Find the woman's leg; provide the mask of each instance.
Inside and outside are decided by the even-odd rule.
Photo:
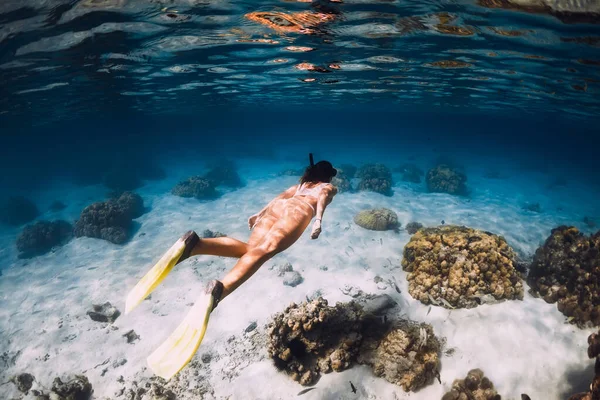
[[[196,245],[191,251],[190,256],[200,255],[210,255],[239,258],[243,256],[248,250],[248,244],[232,238],[226,237],[221,237],[217,238],[201,238]]]

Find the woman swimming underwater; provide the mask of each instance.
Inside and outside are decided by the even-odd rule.
[[[252,233],[247,243],[227,237],[201,239],[193,230],[183,235],[147,274],[140,281],[128,295],[126,309],[126,315],[149,295],[176,265],[191,256],[200,255],[212,255],[239,258],[238,262],[222,279],[209,282],[205,290],[196,302],[182,323],[173,333],[148,359],[148,363],[155,373],[167,380],[181,370],[191,359],[197,350],[204,336],[211,312],[219,303],[247,280],[268,260],[288,248],[298,240],[314,218],[311,235],[311,239],[317,239],[321,232],[321,223],[324,212],[338,191],[330,182],[337,172],[329,161],[321,161],[315,164],[310,153],[310,164],[306,169],[298,185],[294,185],[276,197],[259,212],[247,220]]]

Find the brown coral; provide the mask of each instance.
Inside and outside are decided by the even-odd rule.
[[[439,361],[440,343],[434,334],[431,326],[403,320],[392,322],[376,315],[390,306],[386,299],[376,298],[364,308],[356,302],[339,303],[334,307],[329,307],[327,301],[320,297],[310,302],[297,305],[293,303],[282,313],[277,314],[269,326],[269,341],[268,352],[277,367],[285,371],[295,380],[304,385],[312,384],[319,378],[321,373],[346,370],[355,362],[370,365],[374,370],[375,374],[403,387],[406,391],[415,390],[431,382],[439,373]]]
[[[425,304],[437,304],[448,308],[457,307],[471,308],[489,300],[491,296],[494,300],[509,299],[523,299],[523,285],[514,266],[516,257],[515,253],[502,237],[496,235],[462,226],[447,225],[435,228],[423,228],[416,232],[404,249],[404,256],[402,262],[403,269],[408,272],[407,278],[411,296]]]
[[[456,400],[463,399],[480,400],[498,400],[501,398],[496,391],[491,381],[486,377],[484,375],[483,371],[479,369],[470,370],[464,380],[455,380],[452,385],[452,389],[443,396],[441,400]]]
[[[573,395],[568,400],[595,400],[600,399],[600,331],[597,333],[592,333],[588,338],[588,358],[596,358],[595,362],[595,366],[594,370],[595,376],[592,381],[589,392],[586,392]]]
[[[270,340],[268,350],[269,356],[273,358],[277,367],[286,371],[294,380],[298,381],[303,385],[308,385],[314,382],[319,376],[321,372],[341,371],[349,367],[351,361],[355,356],[362,337],[360,333],[362,324],[360,319],[361,315],[361,308],[354,302],[345,304],[339,303],[334,307],[328,307],[328,302],[321,297],[309,303],[304,303],[297,305],[293,303],[282,313],[277,314],[269,326],[269,332]]]
[[[359,212],[354,218],[355,223],[365,229],[378,231],[393,230],[398,228],[400,224],[399,225],[397,214],[391,210],[384,208],[379,208],[381,209],[366,210]]]
[[[589,325],[600,326],[600,231],[591,236],[586,236],[574,227],[562,226],[552,230],[551,234],[542,247],[537,249],[532,263],[527,281],[531,288],[533,293],[540,295],[546,302],[551,303],[557,302],[558,309],[573,322],[581,326]]]
[[[466,183],[467,179],[466,175],[459,171],[447,165],[441,164],[431,169],[427,172],[426,179],[427,187],[429,192],[439,192],[460,195],[465,195],[467,191]]]
[[[439,357],[440,343],[433,333],[432,326],[425,324],[421,324],[409,321],[399,321],[386,329],[384,333],[373,331],[366,333],[358,358],[358,362],[369,365],[373,368],[374,374],[402,387],[406,391],[414,391],[432,382],[439,372],[440,364]]]

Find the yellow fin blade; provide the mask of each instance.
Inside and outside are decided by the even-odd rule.
[[[148,364],[155,374],[167,380],[171,378],[187,365],[196,352],[204,337],[207,327],[214,302],[214,297],[210,294],[202,294],[198,299],[184,320],[168,339],[147,358]]]
[[[163,256],[157,263],[136,285],[130,292],[127,297],[125,314],[127,314],[140,304],[165,278],[182,256],[186,246],[184,240],[179,239]]]

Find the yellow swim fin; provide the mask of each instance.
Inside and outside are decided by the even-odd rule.
[[[152,353],[147,359],[148,364],[155,374],[167,380],[171,378],[187,365],[196,352],[204,337],[208,324],[211,312],[215,308],[219,301],[223,290],[223,286],[221,282],[214,280],[208,286],[205,292],[198,299],[183,321],[178,327],[161,346]]]
[[[126,305],[125,314],[129,313],[143,301],[165,278],[176,264],[184,260],[189,257],[191,251],[199,241],[198,235],[193,231],[189,231],[178,240],[163,256],[157,263],[136,285],[130,292],[126,300]]]

